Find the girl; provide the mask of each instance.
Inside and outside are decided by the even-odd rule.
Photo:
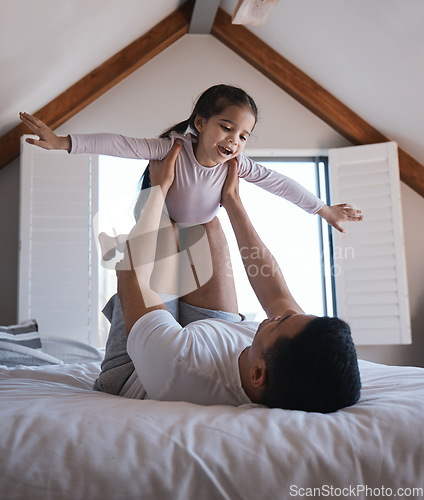
[[[221,193],[227,174],[227,161],[236,159],[238,163],[238,176],[290,201],[309,213],[318,214],[339,231],[345,232],[340,224],[345,221],[359,221],[363,218],[359,211],[346,204],[327,206],[318,198],[292,179],[266,168],[247,157],[243,153],[247,141],[255,126],[257,119],[257,107],[252,98],[241,89],[222,84],[211,87],[199,97],[189,118],[166,131],[157,139],[137,139],[114,134],[94,134],[80,135],[74,134],[64,137],[59,137],[38,119],[26,113],[20,113],[20,118],[33,132],[39,136],[39,140],[28,138],[27,142],[45,149],[63,149],[72,154],[82,153],[101,154],[129,158],[152,159],[160,159],[164,158],[176,140],[182,141],[183,145],[175,166],[175,180],[167,195],[166,204],[169,215],[175,222],[189,226],[208,222],[213,219],[220,206]],[[148,187],[148,170],[146,170],[143,186]]]

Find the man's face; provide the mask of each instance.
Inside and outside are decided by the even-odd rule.
[[[275,344],[276,341],[282,338],[293,338],[305,329],[308,323],[313,320],[317,316],[300,313],[294,309],[287,309],[281,316],[277,316],[264,320],[259,326],[252,343],[251,348],[252,354],[262,357],[263,350],[268,348]]]

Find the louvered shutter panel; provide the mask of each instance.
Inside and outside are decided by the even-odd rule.
[[[334,272],[336,288],[337,315],[345,320],[350,324],[355,342],[359,345],[411,343],[410,321],[400,193],[400,186],[397,145],[393,142],[378,144],[330,150],[329,156],[331,204],[347,202],[362,210],[366,219],[360,223],[348,223],[344,225],[348,233],[342,234],[333,229],[334,259]]]
[[[98,303],[98,279],[97,256],[92,238],[92,218],[97,209],[97,157],[88,155],[71,155],[62,151],[48,151],[26,144],[24,136],[21,144],[20,235],[19,282],[19,321],[33,318],[37,320],[41,337],[55,336],[72,339],[97,345]]]

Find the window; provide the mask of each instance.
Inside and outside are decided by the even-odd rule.
[[[328,230],[321,222],[321,217],[310,215],[291,203],[273,195],[248,182],[240,180],[240,192],[244,205],[255,228],[261,238],[271,251],[283,271],[289,287],[300,306],[310,314],[322,315],[327,314],[332,315],[333,311],[329,250]],[[256,158],[256,160],[266,167],[277,171],[297,181],[310,191],[325,200],[326,196],[326,175],[327,163],[326,158],[284,158],[278,159]],[[229,220],[224,210],[220,210],[219,216],[229,243],[232,258],[240,311],[250,319],[258,321],[266,317],[248,282]],[[259,268],[253,272],[270,272]]]
[[[98,185],[99,195],[99,209],[95,221],[95,235],[104,232],[110,236],[116,236],[120,234],[129,234],[135,222],[133,211],[139,190],[139,181],[148,163],[147,161],[141,160],[125,159],[99,155],[99,181]],[[115,258],[107,261],[98,258],[99,280],[99,341],[101,346],[105,345],[110,325],[108,321],[101,312],[105,304],[116,291],[116,281],[115,264],[123,256],[117,252]],[[96,241],[98,256],[102,255],[98,239]],[[119,180],[116,176],[119,171]]]
[[[291,203],[269,193],[248,182],[241,181],[240,189],[242,198],[251,219],[260,236],[270,249],[283,270],[290,288],[299,304],[309,313],[319,315],[332,314],[331,282],[325,278],[325,270],[329,268],[329,254],[328,239],[324,239],[323,228],[319,217],[308,214]],[[133,207],[138,194],[140,172],[143,172],[147,162],[99,156],[99,212],[98,233],[104,231],[109,234],[128,233],[134,224]],[[319,196],[322,189],[325,194],[325,180],[326,158],[316,159],[311,158],[297,159],[261,159],[261,164],[290,177],[303,185],[310,191]],[[248,281],[239,254],[234,235],[225,210],[221,209],[218,215],[229,243],[240,310],[248,319],[260,321],[265,315]],[[99,263],[99,304],[100,308],[116,290],[115,260]],[[99,314],[99,334],[102,339],[106,339],[109,323]],[[116,171],[120,171],[119,184],[116,183]],[[258,268],[257,272],[265,272]],[[328,265],[324,266],[325,259]]]

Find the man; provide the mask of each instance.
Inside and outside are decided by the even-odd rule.
[[[228,177],[222,193],[222,204],[229,216],[250,282],[268,318],[260,324],[246,321],[239,315],[227,243],[217,218],[203,226],[207,236],[213,272],[210,281],[178,300],[179,321],[169,311],[175,310],[175,301],[165,304],[155,290],[162,290],[172,275],[157,266],[158,234],[166,195],[174,179],[174,165],[181,145],[174,145],[167,158],[160,162],[150,162],[150,175],[152,188],[142,213],[131,235],[122,264],[117,270],[119,302],[116,296],[105,308],[112,325],[101,374],[94,388],[128,397],[186,401],[199,404],[222,404],[239,405],[252,402],[274,407],[327,413],[357,403],[361,386],[356,354],[348,325],[339,319],[306,315],[294,299],[275,260],[255,231],[239,198],[237,170],[234,164],[229,165]],[[120,302],[128,337],[125,351]],[[274,270],[262,275],[256,269]]]

